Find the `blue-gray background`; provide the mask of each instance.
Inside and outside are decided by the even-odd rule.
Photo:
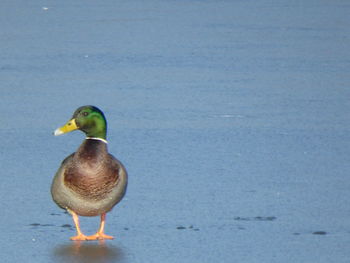
[[[155,1],[117,1],[107,0],[47,1],[3,0],[0,9],[0,134],[2,141],[0,152],[1,177],[0,190],[0,230],[1,262],[302,262],[350,262],[350,182],[349,178],[350,82],[350,3],[344,0],[276,1]],[[127,166],[130,178],[127,196],[107,217],[106,233],[117,236],[114,241],[77,243],[69,241],[69,237],[75,234],[71,218],[52,202],[49,191],[52,178],[63,158],[75,150],[83,139],[83,134],[77,132],[57,138],[51,135],[53,130],[66,122],[78,106],[92,104],[102,108],[109,122],[109,150]],[[98,228],[98,219],[82,218],[82,228],[89,235]]]

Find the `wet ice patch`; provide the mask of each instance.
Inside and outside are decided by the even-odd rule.
[[[238,114],[215,114],[217,115],[212,115],[212,117],[217,118],[245,118],[246,116]]]

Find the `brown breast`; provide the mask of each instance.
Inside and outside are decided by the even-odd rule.
[[[71,163],[67,165],[64,175],[64,184],[83,198],[86,199],[100,200],[106,198],[107,196],[117,184],[119,171],[120,167],[118,165],[108,153],[103,142],[91,140],[85,140],[85,141],[74,155]]]

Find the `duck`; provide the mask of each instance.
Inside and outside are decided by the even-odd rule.
[[[86,136],[82,143],[76,151],[64,159],[54,177],[51,186],[51,193],[53,201],[61,208],[67,210],[72,217],[75,225],[77,234],[69,239],[75,241],[113,239],[114,237],[104,233],[106,214],[118,203],[122,200],[126,192],[128,179],[127,171],[121,162],[108,152],[108,143],[106,138],[107,132],[107,122],[103,112],[97,107],[91,105],[87,105],[77,108],[69,122],[53,131],[56,136],[76,130],[82,131]],[[100,216],[100,225],[98,230],[94,235],[88,236],[84,234],[81,230],[79,222],[79,216],[84,216],[89,217]]]

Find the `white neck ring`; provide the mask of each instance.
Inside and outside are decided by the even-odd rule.
[[[86,137],[86,139],[97,140],[101,141],[107,144],[108,143],[107,140],[103,139],[104,138],[92,137]]]

